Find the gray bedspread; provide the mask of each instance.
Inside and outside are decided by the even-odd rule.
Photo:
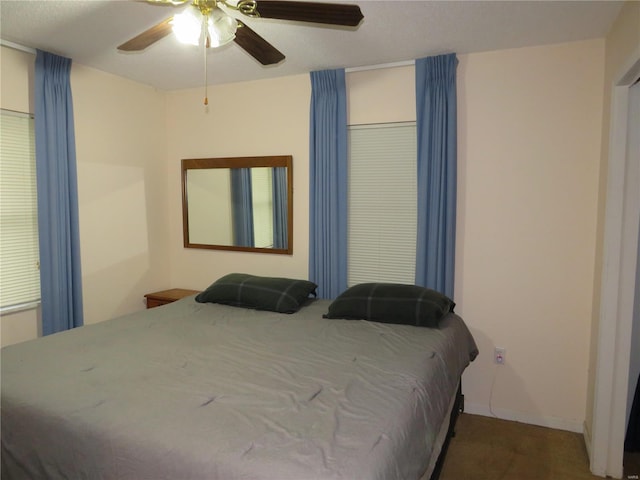
[[[437,329],[354,321],[322,319],[329,301],[318,300],[291,315],[256,311],[227,306],[196,303],[191,296],[172,304],[1,349],[1,446],[3,479],[64,479],[201,480],[417,479],[426,471],[430,456],[440,450],[434,443],[463,370],[478,352],[464,321],[450,313]]]

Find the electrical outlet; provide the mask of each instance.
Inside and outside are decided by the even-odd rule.
[[[494,362],[499,365],[504,365],[506,362],[506,349],[502,348],[496,347],[494,351]]]

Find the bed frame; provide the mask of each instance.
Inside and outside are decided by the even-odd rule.
[[[440,476],[451,439],[455,436],[455,425],[460,414],[464,412],[464,396],[461,389],[461,383],[460,381],[458,388],[452,411],[449,420],[449,425],[445,441],[444,442],[439,456],[430,479],[431,480],[438,480]]]

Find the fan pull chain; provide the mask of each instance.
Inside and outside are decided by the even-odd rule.
[[[207,49],[206,42],[203,49],[204,53],[204,105],[207,106],[208,104],[208,92],[207,71]]]
[[[210,38],[208,30],[208,15],[203,13],[202,31],[201,35],[203,47],[204,73],[204,105],[207,106],[208,105],[208,101],[207,62],[207,51],[210,46]]]

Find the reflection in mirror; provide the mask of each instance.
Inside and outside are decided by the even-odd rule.
[[[203,248],[292,254],[292,160],[291,156],[248,157],[213,159],[187,159],[182,161],[184,247]]]

